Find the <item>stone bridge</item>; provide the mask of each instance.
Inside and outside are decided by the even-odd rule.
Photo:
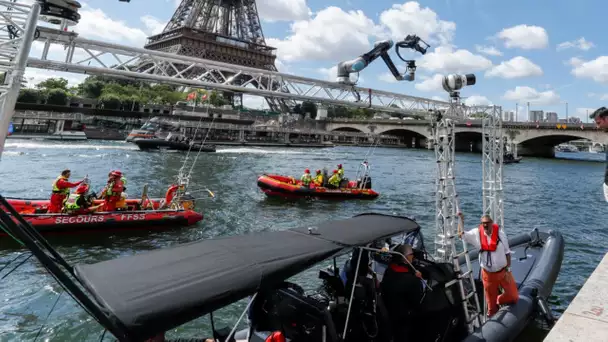
[[[519,155],[554,157],[554,146],[570,141],[584,139],[597,143],[608,144],[608,133],[598,129],[592,124],[552,123],[517,122],[503,122],[504,135],[509,143],[516,144]],[[431,137],[430,121],[422,120],[327,120],[320,122],[327,131],[350,131],[399,136],[405,144],[414,147],[424,147]],[[456,124],[455,130],[456,140],[455,144],[458,151],[481,151],[482,137],[482,126],[480,120],[468,120]]]

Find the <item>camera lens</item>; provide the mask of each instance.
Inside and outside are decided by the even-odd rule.
[[[466,79],[466,82],[467,86],[475,85],[476,83],[476,76],[473,74],[467,74],[465,75]]]

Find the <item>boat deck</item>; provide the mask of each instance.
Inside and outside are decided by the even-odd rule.
[[[564,313],[544,340],[546,342],[568,342],[572,341],[599,342],[604,342],[608,340],[608,253],[607,253]]]

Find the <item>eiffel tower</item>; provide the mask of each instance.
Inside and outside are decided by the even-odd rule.
[[[165,27],[162,33],[148,37],[148,41],[144,48],[148,49],[172,53],[272,71],[277,71],[275,65],[276,49],[266,45],[257,10],[255,0],[182,0],[172,17]],[[292,104],[280,99],[272,98],[265,98],[272,111],[287,111]],[[242,94],[235,94],[223,92],[223,97],[228,100],[234,105],[242,104]],[[187,78],[195,78],[203,74],[203,70],[193,68],[187,72]],[[234,83],[244,83],[250,80],[247,76],[238,76]],[[208,76],[206,80],[214,83],[213,76]],[[253,86],[258,86],[256,82],[252,82]]]

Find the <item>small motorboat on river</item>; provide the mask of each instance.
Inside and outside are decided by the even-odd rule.
[[[54,277],[111,333],[120,341],[140,341],[163,335],[167,331],[248,297],[249,303],[239,321],[248,313],[249,328],[235,333],[238,322],[226,340],[264,341],[271,332],[279,332],[290,341],[329,342],[352,342],[391,341],[390,325],[382,294],[368,274],[374,268],[379,274],[395,254],[382,246],[406,243],[414,247],[414,264],[428,284],[419,310],[411,314],[411,320],[403,324],[413,324],[421,335],[417,341],[513,341],[539,312],[550,315],[546,301],[551,292],[561,266],[565,241],[557,231],[523,233],[508,239],[512,252],[512,272],[519,289],[519,301],[515,304],[501,307],[496,315],[476,326],[467,321],[464,307],[476,297],[483,303],[477,252],[470,253],[473,269],[467,270],[464,258],[458,259],[461,271],[451,262],[435,262],[428,257],[419,225],[410,218],[378,214],[364,214],[348,219],[317,224],[294,229],[215,238],[91,264],[70,265],[41,237],[30,235],[32,228],[21,220],[11,221],[0,196],[0,221],[15,237],[23,240],[25,244]],[[318,291],[305,293],[300,286],[286,280],[321,262],[333,258],[333,266],[318,271],[322,284]],[[464,299],[458,284],[463,272],[473,275],[477,289],[466,289],[468,295]],[[336,265],[336,257],[355,251],[344,270],[345,284]]]
[[[168,150],[187,151],[216,152],[216,147],[212,145],[203,145],[194,143],[192,144],[184,140],[168,140],[174,136],[170,136],[166,139],[152,138],[147,139],[145,138],[137,138],[133,140],[133,143],[137,145],[141,151],[149,150]]]
[[[177,186],[172,186],[164,199],[148,199],[147,194],[147,187],[144,188],[144,195],[139,199],[125,199],[126,207],[120,210],[111,212],[94,212],[86,214],[46,213],[51,200],[39,199],[6,198],[7,202],[29,223],[41,233],[79,233],[97,231],[143,229],[157,229],[169,227],[190,226],[195,224],[203,219],[203,215],[195,211],[195,201],[188,195],[182,196],[178,201],[173,199],[173,194],[169,194],[173,187],[174,191]],[[93,200],[93,207],[102,204],[104,200]],[[0,235],[6,235],[1,230]]]
[[[364,161],[361,176],[355,181],[342,180],[342,185],[338,188],[331,188],[327,186],[327,174],[325,171],[323,178],[325,180],[321,186],[317,186],[313,183],[309,186],[304,186],[301,181],[297,180],[293,177],[273,174],[264,174],[258,178],[257,184],[261,191],[265,193],[268,197],[283,198],[309,198],[342,200],[347,199],[376,199],[380,194],[372,189],[372,180],[369,174],[369,164]]]
[[[268,197],[289,198],[307,198],[330,199],[376,199],[380,194],[369,188],[361,187],[360,182],[350,181],[346,187],[335,189],[319,186],[315,187],[305,186],[299,181],[291,177],[279,175],[265,174],[258,178],[257,185]]]

